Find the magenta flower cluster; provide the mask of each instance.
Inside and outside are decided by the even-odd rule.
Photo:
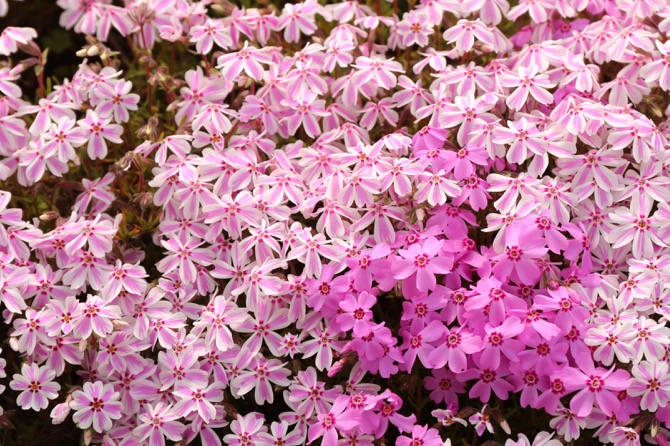
[[[460,424],[478,435],[508,435],[507,445],[558,445],[589,436],[617,446],[670,443],[670,327],[670,170],[669,165],[670,3],[662,0],[521,0],[511,7],[507,0],[422,0],[402,14],[391,1],[375,8],[355,1],[286,3],[279,9],[245,9],[214,0],[58,0],[61,26],[91,37],[78,70],[33,104],[19,86],[23,71],[44,61],[34,29],[8,27],[0,35],[0,54],[22,61],[0,67],[0,178],[29,188],[46,178],[66,176],[88,164],[109,160],[123,142],[136,141],[135,150],[112,162],[124,168],[75,182],[79,194],[66,215],[28,220],[6,191],[0,194],[0,299],[4,323],[11,325],[9,347],[23,358],[23,364],[0,364],[1,387],[23,410],[49,410],[54,424],[69,418],[95,443],[111,446],[186,444],[199,437],[202,444],[241,446],[369,446],[393,438],[397,446],[444,446]],[[136,136],[128,123],[147,99],[111,60],[105,41],[123,35],[139,52],[181,45],[202,57],[203,64],[186,67],[165,113],[176,131],[166,132],[150,121]],[[154,165],[144,187],[145,204],[161,211],[150,245],[140,248],[119,242],[125,216],[116,205],[120,176],[143,163]],[[522,432],[505,419],[506,401],[515,399],[521,411],[546,413],[552,432]],[[78,370],[79,384],[60,379],[67,370]],[[405,392],[386,384],[405,376]],[[425,403],[437,409],[420,414]]]

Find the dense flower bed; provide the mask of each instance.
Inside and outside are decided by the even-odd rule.
[[[225,0],[58,0],[61,27],[87,38],[69,77],[56,79],[48,69],[54,64],[31,25],[5,27],[0,37],[0,234],[0,299],[7,340],[0,363],[4,440],[16,442],[22,411],[46,411],[54,424],[74,422],[86,443],[114,446],[188,444],[256,446],[318,444],[329,446],[477,444],[493,440],[510,446],[584,444],[590,438],[620,446],[669,443],[670,360],[670,171],[669,166],[670,4],[661,0],[464,0],[391,1],[234,5]],[[2,16],[29,4],[0,0]]]

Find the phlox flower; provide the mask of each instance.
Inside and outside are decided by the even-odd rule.
[[[487,335],[484,340],[484,344],[481,355],[481,360],[497,369],[501,362],[501,355],[503,355],[513,362],[517,362],[519,353],[525,348],[521,341],[513,339],[525,329],[517,317],[509,317],[502,325],[495,327],[487,324],[485,328]]]
[[[243,70],[251,78],[257,81],[261,80],[264,72],[261,63],[266,65],[271,63],[271,59],[265,51],[249,46],[247,41],[245,41],[243,48],[237,52],[233,52],[220,56],[217,60],[217,68],[221,69],[224,76],[228,79],[235,80]]]
[[[102,84],[95,91],[95,101],[93,101],[97,112],[101,118],[112,117],[116,123],[122,123],[127,122],[130,118],[129,111],[133,111],[137,110],[140,98],[138,94],[130,93],[133,86],[131,82],[120,79],[110,84]]]
[[[377,86],[387,90],[396,86],[397,82],[397,78],[395,74],[404,71],[401,64],[397,61],[384,59],[383,57],[373,57],[359,56],[352,66],[357,69],[352,79],[355,83],[361,85],[373,80]]]
[[[480,411],[476,413],[469,417],[468,421],[473,425],[478,436],[480,436],[486,431],[493,434],[494,430],[493,425],[490,420],[491,420],[490,416],[486,414],[487,406],[486,403]]]
[[[514,391],[514,386],[505,378],[510,375],[509,368],[502,365],[495,366],[493,362],[488,362],[483,358],[478,361],[476,359],[473,367],[457,375],[458,380],[464,382],[471,380],[477,380],[471,388],[468,394],[469,398],[478,398],[484,403],[488,403],[491,397],[492,391],[500,400],[506,400],[509,396],[509,392]]]
[[[181,280],[187,283],[193,283],[196,279],[196,265],[208,266],[211,262],[211,251],[206,248],[199,248],[205,243],[191,236],[187,235],[176,239],[164,240],[160,243],[171,253],[162,259],[157,265],[158,270],[164,273],[168,273],[177,270]]]
[[[628,244],[632,244],[632,251],[634,256],[639,258],[644,257],[649,257],[653,255],[655,245],[662,247],[667,246],[659,237],[655,227],[654,217],[649,217],[651,207],[651,203],[646,201],[642,203],[632,202],[630,208],[618,208],[609,215],[609,225],[611,229],[604,237],[612,243],[613,248],[618,248]]]
[[[233,347],[234,344],[231,331],[229,327],[237,327],[249,317],[245,308],[238,308],[236,304],[223,296],[216,296],[212,301],[199,320],[193,324],[197,327],[201,327],[206,331],[206,335],[205,339],[208,344],[215,344],[219,350],[225,351]]]
[[[416,286],[419,291],[433,290],[436,285],[435,274],[445,274],[451,271],[454,262],[448,257],[439,255],[444,242],[433,237],[424,240],[422,247],[418,244],[411,245],[406,249],[399,250],[400,257],[392,263],[392,269],[395,279],[407,279],[411,277]]]
[[[360,423],[361,415],[358,411],[352,410],[347,407],[349,398],[348,396],[340,396],[334,402],[329,412],[318,415],[318,421],[310,426],[308,432],[309,444],[318,438],[322,438],[321,443],[324,446],[337,446],[338,442],[338,432],[344,432],[352,430]]]
[[[483,44],[488,45],[491,50],[494,46],[494,35],[488,26],[480,20],[471,21],[465,19],[461,19],[453,26],[444,32],[443,37],[448,43],[454,43],[457,50],[462,53],[470,51],[475,43],[475,38],[482,42]]]
[[[439,369],[447,365],[452,372],[456,373],[460,373],[467,369],[468,362],[467,355],[472,355],[482,350],[482,339],[466,328],[462,327],[454,327],[443,330],[442,337],[445,341],[436,343],[436,347],[429,355],[428,359],[434,369]]]
[[[585,417],[578,416],[570,410],[561,406],[556,412],[556,416],[549,423],[551,428],[556,430],[557,434],[563,436],[568,441],[574,440],[580,437],[580,431],[586,427]]]
[[[133,430],[133,434],[141,441],[148,439],[150,446],[164,446],[166,436],[169,440],[178,441],[182,439],[182,435],[185,428],[183,424],[177,421],[178,416],[172,411],[172,407],[161,402],[154,405],[149,405],[145,406],[146,412],[139,416],[139,425]]]
[[[88,156],[92,159],[104,159],[108,152],[107,141],[118,144],[123,142],[121,137],[123,130],[120,125],[111,123],[112,117],[107,118],[101,117],[93,110],[88,110],[85,118],[77,121],[79,125],[86,133],[86,137],[88,141],[87,150]]]
[[[37,311],[30,308],[25,310],[25,319],[19,317],[13,321],[14,330],[12,334],[17,340],[16,348],[21,352],[25,352],[29,355],[33,354],[38,344],[47,346],[52,345],[54,341],[47,333],[47,329],[55,319],[54,315],[44,309]]]
[[[213,49],[213,44],[215,43],[220,47],[226,49],[231,47],[233,43],[228,30],[227,30],[222,21],[210,19],[208,18],[204,24],[191,27],[190,32],[190,41],[196,43],[196,50],[202,54],[208,54]]]
[[[287,386],[291,382],[288,378],[291,372],[283,366],[287,365],[275,359],[268,360],[259,355],[253,358],[248,366],[246,366],[248,370],[243,371],[236,377],[232,380],[231,385],[238,396],[244,395],[254,389],[254,398],[257,404],[261,405],[266,402],[271,403],[274,401],[274,394],[272,390],[272,384],[283,387]]]
[[[605,327],[593,327],[588,330],[584,342],[588,345],[595,349],[593,357],[604,365],[607,366],[611,365],[616,354],[617,360],[623,363],[629,363],[633,355],[632,341],[635,335],[631,326],[626,324],[607,328]]]
[[[372,318],[372,313],[370,310],[377,302],[376,296],[364,291],[357,296],[349,294],[345,296],[344,300],[339,303],[339,306],[343,312],[336,319],[339,326],[342,330],[349,330],[353,329],[354,336],[363,337],[368,335],[371,330],[369,322]]]
[[[175,386],[174,395],[178,400],[173,409],[177,417],[183,417],[195,411],[205,423],[215,419],[216,415],[216,409],[213,403],[217,403],[223,400],[222,383],[213,383],[205,387],[197,387],[192,383],[186,382]]]
[[[422,426],[416,425],[411,432],[411,437],[401,436],[396,441],[396,446],[412,446],[418,444],[426,446],[444,446],[444,443],[441,438],[437,429],[429,428],[426,426]]]
[[[269,348],[273,355],[280,356],[280,345],[282,341],[281,337],[276,331],[283,329],[290,325],[288,314],[290,310],[277,308],[273,305],[263,305],[258,308],[257,314],[253,317],[249,317],[235,326],[236,331],[243,333],[252,333],[242,347],[252,353],[258,353],[264,344]]]
[[[431,391],[430,396],[431,400],[437,403],[446,402],[448,405],[457,403],[459,394],[463,393],[465,389],[465,384],[456,380],[456,375],[453,373],[448,371],[444,368],[432,369],[432,376],[427,376],[424,380],[426,389]]]
[[[511,109],[519,110],[526,104],[529,94],[538,102],[545,105],[553,102],[553,95],[547,91],[556,85],[548,80],[547,74],[538,74],[538,68],[534,66],[528,68],[520,66],[517,70],[518,73],[510,73],[503,76],[501,82],[504,87],[516,88],[506,99],[507,104]]]
[[[234,446],[244,446],[257,443],[261,441],[261,434],[267,432],[267,428],[264,424],[265,419],[263,415],[255,412],[253,412],[243,416],[239,413],[237,417],[231,424],[230,427],[232,433],[224,436],[223,440],[227,445]]]
[[[627,427],[619,426],[611,430],[608,436],[608,440],[612,442],[614,446],[638,446],[641,444],[640,439],[640,434],[635,429]]]
[[[73,415],[73,420],[80,428],[85,429],[91,427],[98,433],[110,430],[112,426],[112,421],[121,418],[122,414],[122,404],[118,401],[119,393],[115,392],[111,384],[103,384],[100,380],[93,383],[89,382],[84,383],[82,390],[75,391],[72,395],[73,398],[70,404],[71,408],[76,411]]]
[[[29,366],[24,364],[21,369],[21,374],[15,374],[10,384],[10,389],[21,392],[17,398],[17,404],[21,406],[24,410],[31,409],[38,411],[47,408],[50,400],[58,397],[58,392],[61,388],[58,383],[52,382],[56,375],[56,372],[44,366],[41,367],[34,363]]]
[[[429,22],[425,14],[410,11],[409,13],[404,13],[402,21],[398,22],[397,31],[402,37],[402,45],[409,46],[416,44],[421,47],[428,45],[428,37],[432,32]]]
[[[670,87],[670,71],[667,69],[670,67],[670,63],[668,60],[668,56],[670,48],[670,43],[666,42],[664,43],[656,39],[655,45],[659,52],[661,57],[650,62],[640,69],[640,76],[644,78],[647,82],[651,82],[658,81],[661,88],[667,91]]]
[[[315,17],[317,13],[323,14],[322,8],[316,0],[306,0],[306,1],[294,4],[291,3],[285,4],[277,24],[278,28],[284,30],[283,37],[288,42],[295,42],[299,40],[300,34],[311,35],[317,30]]]
[[[37,38],[37,33],[33,28],[25,27],[13,27],[9,26],[4,29],[0,35],[0,54],[6,56],[7,56],[16,52],[18,47],[22,45],[26,45],[34,39]],[[7,14],[0,14],[1,17]]]
[[[258,435],[259,440],[258,441],[259,446],[274,446],[278,445],[297,446],[303,443],[303,438],[298,429],[289,430],[289,426],[287,422],[283,421],[281,422],[272,422],[269,433],[261,432]]]
[[[51,128],[43,134],[44,144],[40,147],[47,158],[55,152],[61,162],[65,162],[75,159],[76,154],[74,149],[83,145],[87,140],[84,130],[80,127],[75,127],[75,120],[63,115],[56,123],[51,123]]]
[[[668,376],[668,364],[663,361],[643,361],[633,366],[631,384],[627,391],[630,396],[642,396],[640,407],[642,409],[654,412],[660,407],[665,407],[670,400],[670,376]]]
[[[577,362],[578,368],[567,367],[560,374],[566,388],[573,391],[580,390],[571,398],[570,409],[577,417],[586,417],[591,413],[595,403],[605,413],[610,415],[619,409],[620,403],[615,392],[626,390],[630,385],[630,375],[624,370],[596,368],[591,358],[580,356]]]
[[[546,432],[541,432],[537,434],[532,443],[530,441],[527,436],[523,434],[519,434],[516,442],[510,439],[506,440],[505,446],[560,446],[562,443],[557,439],[552,438],[553,434]]]
[[[87,299],[81,308],[81,312],[78,318],[74,321],[72,332],[77,336],[84,339],[89,337],[93,333],[99,336],[103,337],[112,331],[113,327],[111,320],[120,318],[121,313],[120,308],[115,305],[110,305],[109,302],[102,299],[98,296],[88,295]]]
[[[328,389],[324,382],[318,381],[316,370],[312,367],[308,367],[306,370],[298,372],[289,388],[288,400],[297,404],[296,412],[308,417],[315,413],[327,413],[337,397],[341,394],[341,389],[337,388]]]
[[[539,238],[533,239],[526,237],[521,237],[517,232],[510,232],[510,236],[506,241],[503,253],[496,255],[491,259],[496,262],[492,269],[493,274],[497,279],[502,281],[508,278],[519,279],[522,283],[533,284],[537,282],[541,275],[541,271],[537,265],[537,259],[544,257],[548,250],[543,239]]]

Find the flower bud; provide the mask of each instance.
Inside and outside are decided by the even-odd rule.
[[[50,416],[52,419],[52,424],[57,425],[55,424],[60,424],[65,421],[70,412],[70,406],[69,402],[71,399],[70,395],[66,401],[66,402],[56,405],[51,412]]]
[[[43,221],[50,221],[56,219],[60,215],[56,212],[52,211],[47,211],[40,215],[38,220]]]
[[[100,53],[100,48],[96,45],[89,47],[86,52],[86,55],[90,57],[98,56]]]

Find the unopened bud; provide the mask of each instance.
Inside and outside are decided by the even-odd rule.
[[[100,53],[100,49],[99,47],[94,45],[94,46],[89,47],[86,52],[87,56],[91,57],[96,56],[98,56]]]
[[[154,141],[157,139],[157,135],[158,119],[154,116],[152,116],[145,125],[139,128],[136,133],[137,137],[140,138]]]
[[[133,201],[137,203],[142,209],[146,209],[150,206],[153,201],[153,193],[149,192],[143,192],[135,195]]]
[[[128,152],[122,156],[114,165],[112,170],[116,173],[120,173],[126,171],[131,167],[135,153],[133,152]]]
[[[114,328],[120,330],[124,329],[129,327],[129,323],[125,321],[119,319],[115,319],[111,321]]]
[[[499,423],[499,424],[502,429],[507,435],[511,435],[511,429],[507,421],[505,420],[501,420]]]
[[[84,431],[83,441],[85,446],[89,446],[93,441],[95,435],[92,429],[89,428]]]
[[[70,406],[69,402],[71,399],[70,395],[66,401],[66,402],[56,405],[52,411],[51,410],[50,416],[52,419],[52,424],[57,425],[55,424],[60,424],[65,421],[70,412]]]
[[[38,220],[43,221],[50,221],[55,219],[59,217],[59,213],[52,211],[47,211],[40,215]]]
[[[416,209],[416,213],[417,221],[419,222],[423,222],[425,218],[426,214],[424,209],[420,207]]]
[[[341,371],[348,360],[348,359],[349,358],[345,357],[338,361],[328,370],[327,374],[329,378],[331,378]]]

